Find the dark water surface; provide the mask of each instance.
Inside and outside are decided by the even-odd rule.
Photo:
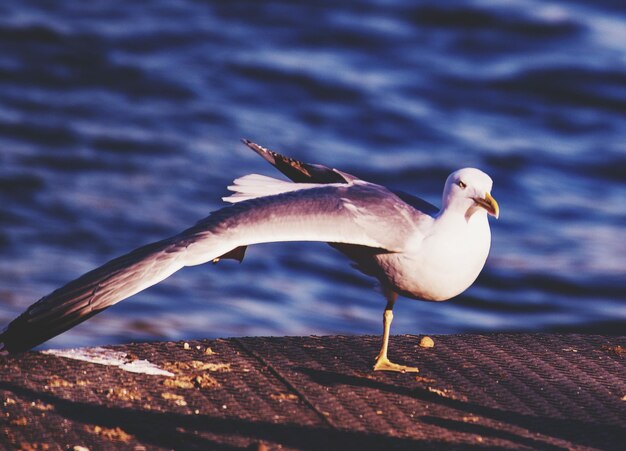
[[[244,136],[304,161],[320,162],[420,196],[438,205],[446,174],[462,166],[476,166],[492,175],[502,219],[492,222],[493,246],[487,266],[477,283],[463,295],[442,305],[401,299],[396,308],[395,333],[450,333],[468,331],[586,331],[620,334],[626,332],[626,7],[622,1],[408,1],[318,2],[82,1],[46,2],[16,0],[0,2],[0,323],[4,324],[34,301],[82,273],[140,245],[177,233],[220,206],[230,180],[250,172],[277,175],[272,168],[238,142]],[[352,269],[344,257],[322,243],[261,245],[250,249],[243,264],[228,262],[185,269],[168,280],[116,306],[53,341],[46,346],[90,345],[137,340],[272,334],[379,333],[384,301],[371,280]]]

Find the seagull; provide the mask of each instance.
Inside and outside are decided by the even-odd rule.
[[[451,173],[444,184],[441,209],[413,195],[391,190],[336,169],[317,164],[304,163],[287,157],[245,139],[243,143],[288,177],[291,181],[255,174],[246,175],[235,180],[228,188],[233,194],[222,199],[232,204],[216,211],[189,228],[169,238],[140,247],[85,274],[38,300],[0,332],[0,352],[7,354],[24,352],[67,330],[109,307],[163,280],[184,267],[228,259],[242,261],[248,245],[268,242],[311,241],[327,242],[352,260],[356,268],[378,280],[387,301],[383,317],[383,333],[381,349],[375,360],[374,370],[417,372],[417,368],[391,362],[387,355],[394,305],[399,295],[418,300],[443,301],[460,294],[474,282],[485,264],[489,252],[491,239],[488,215],[499,217],[499,205],[491,195],[492,178],[476,168],[464,168]]]

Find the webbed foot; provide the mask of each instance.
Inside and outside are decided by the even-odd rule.
[[[373,366],[374,371],[389,371],[405,373],[415,373],[419,372],[419,368],[397,364],[392,362],[385,356],[383,357],[379,356],[376,360],[374,367]]]

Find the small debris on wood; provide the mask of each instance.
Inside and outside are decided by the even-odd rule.
[[[187,403],[184,397],[180,395],[173,393],[168,392],[164,392],[160,394],[164,399],[169,400],[173,400],[176,405],[181,406],[185,406],[188,404]]]
[[[415,379],[417,382],[428,383],[432,383],[436,381],[433,379],[421,376],[416,376]]]
[[[185,376],[176,376],[176,377],[163,380],[162,384],[170,388],[174,388],[189,389],[194,388],[194,384],[191,379],[191,377]]]
[[[193,380],[195,384],[198,388],[212,388],[219,387],[220,385],[218,381],[210,376],[206,374],[202,374],[195,377]]]
[[[139,360],[139,357],[129,352],[125,354],[125,360],[130,363],[131,362],[138,360]]]
[[[172,388],[188,389],[197,388],[215,388],[220,386],[219,382],[208,374],[200,374],[196,375],[187,375],[177,376],[173,378],[165,379],[162,383],[164,386]]]
[[[428,336],[423,336],[425,337],[422,337],[419,343],[419,346],[423,348],[430,348],[434,347],[434,342],[432,338]]]
[[[231,368],[229,363],[206,363],[199,369],[206,370],[213,372],[230,372]]]
[[[22,442],[20,445],[19,450],[22,451],[30,451],[49,450],[51,446],[46,443],[36,443]]]
[[[115,398],[127,401],[138,400],[142,398],[141,394],[135,389],[120,388],[114,387],[115,388],[110,388],[106,390],[106,394],[107,398]]]
[[[133,437],[127,433],[122,429],[118,427],[112,428],[107,428],[96,425],[92,428],[87,428],[88,431],[100,436],[106,438],[110,440],[119,441],[126,443]]]
[[[57,376],[53,376],[48,382],[49,383],[45,386],[48,387],[52,388],[61,387],[72,387],[74,384],[64,379],[62,379]]]
[[[25,417],[20,417],[10,421],[10,424],[16,426],[24,426],[28,425],[28,419]]]
[[[283,393],[280,393],[276,394],[271,394],[270,397],[275,400],[278,400],[279,402],[286,401],[286,400],[293,401],[298,399],[297,395],[291,393],[287,394]]]
[[[230,372],[231,370],[230,364],[226,363],[216,363],[204,362],[196,360],[192,360],[191,362],[183,362],[179,361],[171,363],[166,363],[164,366],[165,369],[176,374],[181,374],[190,371],[200,371],[223,372]]]
[[[179,361],[165,364],[164,367],[176,375],[174,378],[166,379],[161,383],[167,387],[174,388],[188,389],[197,388],[214,388],[220,386],[219,382],[215,379],[204,372],[227,372],[231,371],[230,364],[220,363],[209,363],[196,360],[190,362],[183,362]]]
[[[459,397],[455,395],[452,391],[453,390],[445,389],[440,389],[429,386],[428,385],[427,390],[430,392],[442,397],[455,400],[466,400],[466,397],[463,396]]]
[[[602,345],[601,348],[609,353],[619,357],[623,357],[626,356],[626,348],[620,345],[612,346],[606,345]]]
[[[54,406],[51,404],[46,403],[39,401],[35,402],[31,402],[31,406],[36,409],[42,411],[47,411],[54,410]]]

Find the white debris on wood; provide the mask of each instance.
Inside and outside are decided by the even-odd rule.
[[[147,360],[132,360],[127,353],[112,350],[100,347],[93,347],[91,348],[56,349],[40,351],[45,354],[93,363],[112,366],[116,366],[125,371],[136,373],[173,377],[173,373],[160,368]]]

